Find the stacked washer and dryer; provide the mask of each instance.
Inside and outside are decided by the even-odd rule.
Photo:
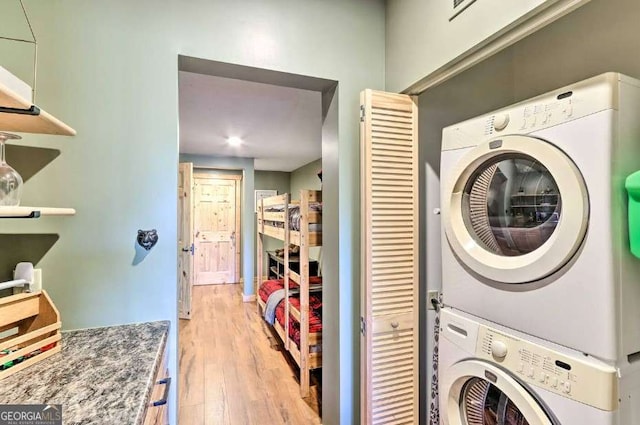
[[[443,230],[443,271],[439,358],[440,407],[441,423],[448,425],[640,425],[640,260],[630,253],[625,177],[640,169],[640,81],[615,73],[607,73],[495,112],[444,129],[441,160],[441,203]]]

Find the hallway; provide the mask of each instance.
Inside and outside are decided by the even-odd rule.
[[[280,340],[272,334],[267,324],[258,316],[256,303],[242,303],[242,286],[234,284],[220,285],[194,286],[192,320],[180,320],[179,339],[179,425],[201,425],[290,424],[295,425],[320,424],[319,413],[318,386],[312,386],[312,395],[307,401],[300,398],[296,367],[292,367],[279,349]]]

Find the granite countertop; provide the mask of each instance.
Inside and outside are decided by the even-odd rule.
[[[62,404],[64,425],[96,424],[143,425],[145,409],[153,387],[155,377],[164,353],[169,327],[169,321],[164,321],[62,332],[62,351],[0,381],[0,404]]]

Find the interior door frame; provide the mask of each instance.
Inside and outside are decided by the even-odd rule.
[[[179,181],[178,188],[184,190],[183,194],[178,194],[178,202],[179,208],[178,221],[178,242],[182,242],[178,247],[178,254],[179,258],[178,269],[179,273],[177,281],[178,283],[178,314],[180,319],[191,319],[194,272],[194,242],[193,211],[194,207],[193,192],[193,163],[189,162],[179,162],[179,174],[182,173],[182,187]],[[189,290],[187,308],[183,305],[183,298],[179,297],[182,289],[185,263],[188,268],[188,282]],[[189,223],[188,232],[184,232],[185,220],[187,216]],[[189,199],[186,205],[181,198]],[[186,264],[183,257],[188,255],[188,260]],[[184,240],[185,234],[187,236],[186,245]],[[189,249],[188,253],[183,250]]]
[[[237,283],[241,282],[240,277],[240,266],[242,235],[241,218],[243,206],[241,200],[243,175],[241,174],[236,175],[228,174],[211,174],[203,172],[203,170],[216,171],[216,170],[223,171],[219,168],[199,167],[194,166],[193,171],[193,175],[194,185],[197,178],[208,178],[224,180],[236,180],[235,193],[236,210],[235,215],[236,238],[235,247],[235,263],[234,282]],[[195,217],[195,210],[192,215]]]

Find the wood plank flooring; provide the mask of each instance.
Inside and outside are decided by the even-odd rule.
[[[180,320],[179,333],[179,425],[271,425],[286,424],[297,425],[320,424],[319,388],[312,378],[311,398],[302,400],[299,391],[298,371],[294,361],[286,357],[280,341],[267,324],[258,316],[256,303],[243,303],[240,284],[195,286],[193,292],[192,320]]]

